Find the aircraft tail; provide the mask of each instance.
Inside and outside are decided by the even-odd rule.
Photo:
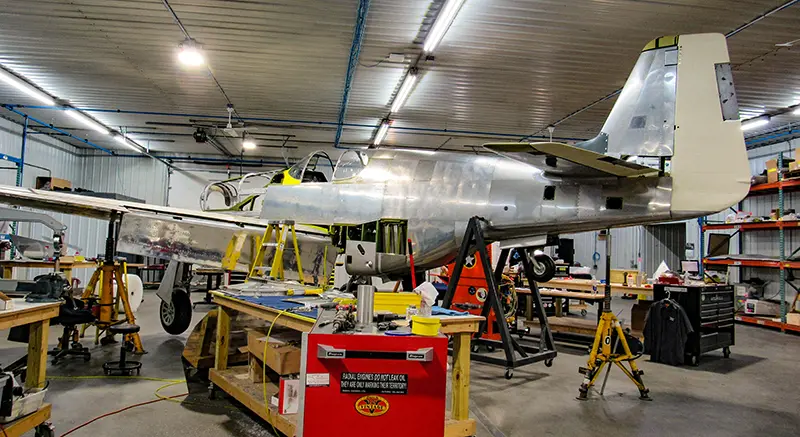
[[[749,189],[750,173],[732,77],[726,40],[722,34],[693,34],[657,38],[645,46],[599,135],[576,146],[624,159],[636,156],[666,158],[673,181],[671,209],[676,218],[702,215],[722,210],[744,198]]]

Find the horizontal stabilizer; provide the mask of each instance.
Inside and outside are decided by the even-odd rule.
[[[551,142],[542,142],[538,143],[488,143],[483,145],[484,148],[507,158],[533,166],[542,170],[547,173],[555,174],[566,177],[584,177],[613,176],[623,178],[653,176],[658,175],[658,170],[656,169],[580,148],[561,143]]]

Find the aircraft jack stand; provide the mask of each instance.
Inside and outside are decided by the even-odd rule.
[[[642,377],[643,371],[639,370],[634,360],[640,356],[632,354],[619,320],[611,311],[611,282],[607,280],[605,286],[605,294],[603,302],[603,311],[600,318],[588,362],[588,367],[579,369],[579,373],[585,375],[584,380],[579,389],[578,400],[587,400],[589,389],[594,385],[604,366],[608,366],[600,392],[602,396],[612,364],[617,365],[633,383],[637,386],[642,400],[652,400],[649,396],[649,391],[644,384]],[[611,262],[611,238],[610,229],[605,233],[606,245],[606,278],[610,278]],[[612,346],[612,336],[616,332],[616,340]],[[620,343],[624,353],[617,353]],[[626,368],[623,363],[627,363],[630,369]]]
[[[523,256],[523,266],[530,285],[531,298],[539,310],[537,315],[540,323],[541,334],[538,346],[521,344],[514,338],[506,321],[502,318],[504,313],[500,302],[501,296],[498,286],[511,249],[501,249],[500,259],[493,273],[489,267],[483,268],[487,287],[487,298],[483,305],[481,315],[485,320],[480,323],[478,331],[473,337],[473,344],[493,347],[504,352],[503,358],[471,352],[471,360],[505,367],[505,379],[511,379],[516,368],[542,361],[548,367],[552,366],[553,360],[557,355],[552,335],[543,308],[537,284],[534,279],[533,264],[527,256]],[[491,261],[488,255],[482,228],[482,219],[473,216],[469,221],[466,230],[442,304],[443,308],[451,309],[456,288],[471,248],[474,249],[483,266],[491,266]],[[497,341],[480,338],[487,332],[490,312],[494,312],[498,320],[497,324],[501,340]],[[520,248],[524,253],[528,253],[527,248]]]
[[[99,307],[99,314],[95,323],[95,344],[99,343],[105,345],[115,343],[114,334],[109,331],[110,326],[123,323],[135,324],[135,317],[131,309],[125,278],[127,273],[126,263],[121,259],[118,264],[114,258],[119,222],[117,213],[112,213],[109,221],[104,258],[101,265],[96,269],[88,283],[81,298],[86,302],[96,300]],[[129,342],[134,353],[141,354],[145,353],[139,332],[123,335],[122,342]],[[113,284],[117,284],[117,296],[113,295]],[[81,331],[81,338],[85,333],[88,325],[84,325]],[[119,319],[120,313],[124,314],[125,318]]]
[[[637,387],[640,393],[640,400],[653,400],[649,396],[649,391],[644,384],[642,377],[643,371],[638,369],[634,359],[639,357],[632,354],[619,321],[611,311],[604,311],[599,322],[589,359],[587,368],[580,368],[579,373],[586,375],[579,389],[578,400],[587,400],[589,389],[594,385],[604,366],[608,367],[602,386],[600,394],[602,395],[611,369],[612,364],[617,365]],[[612,335],[615,331],[617,335],[615,345],[611,345]],[[623,349],[623,354],[616,353],[620,343]],[[630,369],[626,368],[624,363],[628,363]]]

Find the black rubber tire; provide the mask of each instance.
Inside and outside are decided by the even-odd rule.
[[[553,363],[553,359],[547,359],[549,360],[545,360],[544,363],[546,367],[552,367]]]
[[[728,347],[724,347],[723,350],[723,354],[724,358],[729,358],[731,353],[730,348]]]
[[[190,327],[192,316],[192,304],[188,293],[185,289],[179,288],[175,288],[172,293],[172,302],[169,304],[162,300],[159,313],[162,326],[165,331],[172,335],[179,335],[185,332]],[[170,312],[169,305],[172,305],[171,318],[166,314]]]
[[[513,369],[509,369],[511,368],[507,369],[506,370],[504,376],[506,380],[508,380],[512,379],[513,375]]]
[[[495,351],[495,347],[492,345],[487,345],[486,347],[488,352],[491,353]]]
[[[548,282],[554,277],[556,268],[554,260],[550,256],[546,254],[537,254],[533,256],[533,261],[542,267],[538,273],[535,264],[534,266],[533,279],[538,282]]]

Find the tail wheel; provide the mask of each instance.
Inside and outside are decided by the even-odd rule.
[[[532,265],[533,269],[533,279],[538,282],[548,282],[555,276],[555,263],[549,255],[542,253],[533,255]]]

